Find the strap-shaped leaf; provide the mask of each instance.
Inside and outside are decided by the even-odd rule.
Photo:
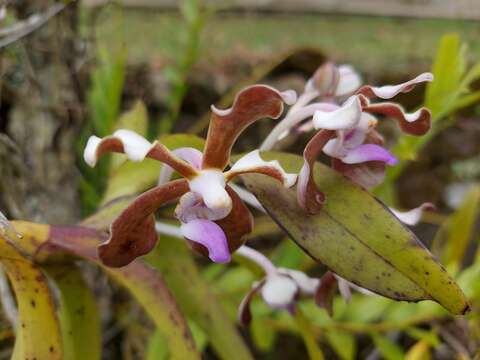
[[[63,353],[62,340],[52,294],[47,283],[47,279],[41,270],[24,256],[0,235],[0,260],[10,280],[16,296],[19,313],[16,332],[16,338],[12,360],[33,359],[45,359],[58,360],[63,359]]]
[[[101,331],[100,320],[97,308],[93,294],[86,284],[80,271],[75,264],[67,264],[63,265],[53,265],[47,267],[47,273],[54,281],[59,293],[59,304],[58,313],[62,334],[64,353],[64,359],[79,360],[87,359],[92,360],[101,359]]]
[[[14,226],[24,237],[19,245],[38,262],[53,263],[61,263],[65,261],[65,255],[72,255],[86,259],[99,265],[115,280],[127,289],[150,316],[167,340],[169,348],[171,359],[200,359],[185,319],[180,311],[161,274],[140,261],[135,261],[122,268],[110,268],[102,266],[97,255],[97,247],[99,243],[105,240],[105,234],[100,231],[80,226],[53,226],[23,222],[13,222]]]
[[[404,227],[384,205],[365,190],[356,185],[323,164],[317,163],[314,170],[315,181],[326,196],[326,203],[319,214],[310,216],[304,213],[297,203],[295,189],[286,189],[269,178],[259,175],[247,175],[243,177],[251,191],[255,194],[272,217],[296,243],[315,259],[323,263],[336,273],[354,283],[395,300],[417,301],[429,299],[437,302],[454,314],[462,314],[469,310],[469,306],[461,289],[411,231]],[[287,172],[299,172],[302,162],[302,157],[283,153],[265,153],[261,155],[266,159],[278,159]]]

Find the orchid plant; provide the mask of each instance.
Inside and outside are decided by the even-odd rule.
[[[212,115],[204,151],[186,147],[170,150],[156,140],[154,144],[130,130],[119,130],[103,139],[93,136],[88,140],[83,159],[93,167],[102,155],[111,152],[124,153],[130,161],[141,161],[148,157],[164,163],[159,178],[158,186],[142,194],[111,224],[109,240],[99,246],[99,257],[106,266],[120,267],[151,251],[158,240],[158,233],[167,228],[155,222],[154,212],[166,203],[179,199],[174,213],[181,225],[176,233],[184,237],[195,251],[218,263],[228,263],[233,251],[255,262],[265,271],[265,278],[254,285],[239,307],[239,319],[244,325],[250,318],[249,304],[255,294],[260,293],[267,304],[276,309],[287,309],[293,313],[298,295],[314,295],[319,305],[329,308],[328,295],[337,285],[343,297],[348,301],[351,288],[370,294],[369,290],[358,286],[329,271],[320,279],[311,278],[297,270],[276,267],[261,253],[244,245],[246,235],[253,230],[253,218],[245,202],[260,210],[265,211],[254,195],[230,182],[239,175],[251,173],[263,174],[281,182],[286,189],[296,185],[298,203],[307,215],[319,213],[327,198],[317,186],[313,177],[313,166],[321,151],[331,158],[333,168],[364,188],[370,189],[382,182],[386,166],[396,165],[396,159],[384,146],[383,137],[375,130],[378,120],[373,114],[395,119],[404,133],[417,136],[425,134],[430,129],[430,111],[424,108],[408,114],[399,104],[388,102],[372,102],[373,99],[389,100],[398,94],[411,91],[416,84],[433,81],[431,73],[424,73],[405,83],[380,87],[362,86],[361,76],[349,65],[338,66],[328,61],[307,81],[304,91],[298,98],[293,90],[281,92],[264,84],[251,86],[239,92],[230,109],[222,110],[212,107]],[[312,130],[318,131],[307,144],[303,153],[303,165],[299,174],[287,173],[277,161],[264,161],[259,152],[272,149],[280,139],[295,131],[307,132]],[[276,120],[283,114],[284,103],[291,106],[285,116],[274,128],[259,148],[245,155],[230,166],[232,148],[237,138],[248,126],[265,116]],[[392,213],[405,224],[414,225],[419,222],[423,210],[431,208],[431,204],[424,204],[405,213],[391,208]],[[169,181],[175,170],[183,179]]]
[[[71,265],[63,254],[98,264],[136,297],[168,339],[168,348],[180,358],[200,358],[182,312],[194,305],[203,308],[191,317],[208,334],[216,351],[229,358],[232,347],[239,346],[249,359],[249,350],[241,341],[233,326],[211,326],[229,317],[217,313],[221,307],[208,293],[208,287],[194,292],[187,290],[190,281],[198,283],[203,280],[187,253],[187,261],[176,253],[183,250],[168,241],[163,241],[146,262],[133,260],[152,251],[161,235],[185,239],[193,250],[219,264],[229,263],[234,254],[256,264],[265,274],[246,293],[238,308],[238,321],[245,326],[252,319],[250,305],[256,294],[273,310],[286,310],[293,315],[311,354],[315,353],[308,330],[302,323],[302,312],[298,303],[301,298],[313,298],[316,304],[331,312],[333,297],[338,291],[347,302],[353,290],[368,295],[380,294],[393,299],[410,301],[435,300],[452,313],[463,314],[469,310],[469,304],[460,288],[433,256],[402,223],[415,226],[432,204],[425,204],[406,212],[387,208],[366,191],[382,182],[386,167],[396,165],[396,158],[385,148],[383,138],[375,129],[383,116],[397,120],[401,130],[410,135],[421,136],[430,129],[430,111],[424,108],[408,114],[399,104],[387,101],[400,93],[408,92],[417,84],[433,80],[432,74],[425,73],[405,83],[380,87],[362,86],[361,76],[350,66],[326,62],[307,82],[304,90],[298,98],[293,90],[279,91],[267,85],[254,85],[239,91],[230,109],[211,108],[211,119],[203,151],[193,148],[204,141],[188,135],[175,147],[167,139],[151,142],[133,130],[121,129],[106,137],[90,136],[84,151],[84,161],[93,168],[107,153],[122,153],[129,161],[139,162],[149,158],[163,163],[159,174],[156,168],[135,192],[142,191],[158,177],[158,185],[131,200],[128,196],[106,207],[107,215],[100,211],[79,225],[60,226],[8,221],[0,212],[0,244],[5,255],[2,260],[21,300],[18,313],[29,325],[19,328],[18,339],[33,339],[31,333],[43,333],[54,324],[58,334],[66,330],[56,325],[54,302],[41,268],[48,261],[59,267],[56,282],[61,284],[66,264]],[[263,253],[245,244],[254,227],[252,213],[249,206],[271,217],[306,253],[330,269],[318,279],[300,270],[278,266]],[[281,119],[258,148],[245,154],[232,156],[232,149],[239,136],[249,126],[262,118]],[[269,151],[282,146],[280,139],[299,132],[313,132],[301,155]],[[23,352],[50,353],[53,347],[36,338],[33,342],[17,341]],[[180,226],[155,220],[155,212],[162,207],[176,203],[173,214]],[[34,313],[40,308],[29,301],[38,286],[38,279],[42,279],[45,311]],[[77,302],[60,304],[78,317],[78,323],[99,327],[76,312]],[[100,349],[100,342],[94,331],[86,331],[77,338],[85,338],[86,343],[99,342],[93,348]],[[331,159],[331,168],[315,161],[322,153]],[[67,348],[59,334],[54,349]],[[70,275],[76,282],[81,276],[73,265]],[[71,290],[68,286],[59,290],[64,296]],[[80,301],[82,297],[75,292],[69,295]],[[88,307],[94,313],[94,300]],[[87,348],[79,343],[78,349]]]

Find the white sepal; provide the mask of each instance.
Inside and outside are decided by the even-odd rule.
[[[319,129],[336,130],[349,129],[355,127],[361,119],[362,109],[358,96],[352,96],[339,108],[333,111],[328,112],[320,111],[315,112],[313,119],[313,124],[316,130],[321,130]]]

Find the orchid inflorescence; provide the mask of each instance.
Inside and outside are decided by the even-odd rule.
[[[295,302],[300,295],[315,295],[318,303],[323,303],[322,297],[335,285],[346,299],[353,284],[329,272],[320,279],[314,279],[297,270],[277,268],[262,254],[244,245],[246,235],[253,230],[253,218],[244,201],[249,202],[244,191],[237,193],[229,182],[240,174],[257,173],[272,177],[288,188],[296,186],[298,203],[307,214],[317,214],[326,200],[325,196],[315,183],[312,173],[314,164],[321,151],[331,158],[332,167],[359,185],[369,189],[383,181],[386,165],[396,165],[397,159],[385,148],[382,136],[375,130],[378,120],[374,115],[382,115],[396,120],[401,130],[408,134],[418,136],[425,134],[430,128],[430,111],[424,108],[408,114],[399,104],[388,102],[373,102],[374,99],[388,100],[400,93],[410,92],[416,84],[433,80],[431,73],[424,73],[405,83],[380,87],[364,86],[358,73],[349,65],[337,66],[329,62],[321,66],[307,83],[303,92],[298,98],[293,90],[281,92],[264,85],[250,86],[239,92],[230,109],[222,110],[213,107],[204,152],[187,147],[170,150],[157,141],[152,143],[130,130],[119,130],[103,139],[93,136],[88,140],[83,159],[93,167],[102,155],[111,152],[124,153],[129,160],[136,161],[152,158],[163,163],[158,185],[137,197],[110,226],[110,238],[98,248],[99,257],[106,266],[120,267],[151,251],[158,240],[155,224],[154,212],[166,203],[179,199],[174,213],[181,225],[179,231],[195,251],[208,256],[213,262],[227,263],[235,251],[260,265],[266,273],[265,277],[253,286],[240,306],[240,320],[246,324],[250,317],[249,304],[254,294],[259,293],[272,308],[283,308],[293,311]],[[303,151],[304,164],[298,175],[286,173],[277,161],[263,161],[259,151],[270,150],[282,138],[295,131],[307,132],[317,130]],[[229,167],[232,147],[240,134],[251,124],[263,118],[277,119],[283,114],[284,104],[291,106],[284,117],[271,132],[258,149],[246,154]],[[399,219],[410,225],[417,223],[423,210],[432,205],[425,204],[404,214],[391,209]],[[170,180],[174,170],[182,177],[177,180]],[[259,203],[255,207],[262,209]]]

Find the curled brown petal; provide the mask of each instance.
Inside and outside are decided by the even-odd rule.
[[[250,307],[250,305],[254,295],[258,293],[265,283],[265,278],[263,280],[255,284],[249,292],[245,296],[242,300],[239,306],[238,311],[238,319],[239,323],[243,326],[248,326],[251,321],[252,317]]]
[[[249,125],[258,120],[264,118],[271,118],[276,119],[283,113],[283,102],[289,100],[285,98],[291,94],[280,93],[280,92],[268,86],[262,85],[255,85],[246,88],[237,94],[232,107],[230,109],[220,110],[212,106],[212,114],[205,147],[202,169],[215,168],[223,170],[227,165],[229,161],[231,149],[237,138]]]
[[[304,158],[304,163],[300,171],[297,184],[297,198],[300,206],[309,214],[314,214],[319,212],[325,201],[325,195],[318,189],[313,176],[313,167],[317,157],[327,142],[335,136],[335,131],[329,130],[321,130],[309,141],[304,150],[303,156]]]
[[[399,104],[387,102],[371,104],[364,98],[360,97],[361,99],[363,111],[371,113],[381,114],[396,119],[402,131],[410,135],[421,136],[428,132],[431,127],[431,112],[426,108],[422,108],[412,113],[406,113],[404,109]]]
[[[235,252],[238,248],[244,244],[246,240],[246,235],[250,234],[253,230],[253,216],[248,208],[238,195],[228,184],[225,189],[232,200],[232,209],[228,215],[225,218],[215,221],[222,229],[226,236],[229,249],[231,253]],[[193,250],[205,256],[208,256],[208,252],[205,247],[197,243],[191,241],[187,241]]]
[[[135,199],[119,216],[112,224],[110,228],[110,236],[109,240],[98,247],[98,254],[101,260],[106,266],[117,267],[125,266],[136,258],[145,254],[152,250],[158,240],[158,236],[155,230],[155,220],[153,214],[158,208],[164,204],[181,196],[189,190],[188,183],[186,179],[180,179],[157,187],[146,192]]]
[[[177,157],[166,147],[162,144],[156,141],[152,144],[141,136],[130,130],[117,130],[114,134],[101,139],[95,136],[90,137],[86,146],[84,154],[85,161],[91,166],[95,166],[99,158],[105,154],[113,152],[120,153],[125,153],[130,160],[135,161],[141,161],[148,157],[162,162],[169,165],[183,176],[189,179],[198,173],[196,169],[187,162]]]
[[[322,277],[320,281],[320,284],[317,289],[315,293],[315,303],[320,307],[325,309],[331,317],[333,314],[333,301],[336,291],[338,287],[337,281],[334,275],[331,271],[327,271]]]

